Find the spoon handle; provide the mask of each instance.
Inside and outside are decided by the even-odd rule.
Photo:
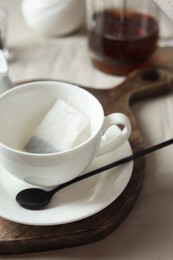
[[[129,156],[123,158],[117,161],[111,163],[104,166],[91,171],[74,179],[60,185],[54,189],[52,191],[52,195],[59,190],[63,188],[79,181],[83,180],[87,178],[95,175],[99,173],[107,170],[117,166],[128,162],[143,156],[148,154],[165,147],[169,145],[173,144],[173,138],[158,144],[145,149],[135,153]]]

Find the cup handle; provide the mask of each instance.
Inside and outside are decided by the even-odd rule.
[[[127,116],[121,113],[114,113],[105,117],[104,120],[102,130],[102,135],[100,145],[97,153],[96,156],[99,156],[107,153],[117,148],[127,141],[131,133],[131,125],[130,121]],[[112,127],[116,125],[120,125],[123,126],[123,130],[119,129],[120,130],[118,135],[117,135]],[[109,132],[109,134],[106,133]]]

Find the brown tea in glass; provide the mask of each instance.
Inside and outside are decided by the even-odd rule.
[[[124,13],[122,18],[122,9],[114,7],[100,10],[102,11],[93,12],[91,18],[91,25],[88,31],[88,42],[89,48],[91,52],[91,56],[93,64],[99,69],[107,73],[118,75],[125,75],[137,67],[149,57],[154,51],[156,49],[159,32],[158,24],[157,20],[153,16],[148,13],[135,10],[126,6]]]

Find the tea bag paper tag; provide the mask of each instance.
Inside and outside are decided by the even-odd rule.
[[[36,153],[48,153],[64,151],[72,148],[80,135],[80,142],[83,142],[87,137],[89,129],[89,122],[88,118],[71,106],[59,98],[48,112],[39,125],[35,132],[29,140],[24,149],[29,152]]]

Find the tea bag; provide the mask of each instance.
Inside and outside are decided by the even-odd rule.
[[[58,99],[45,116],[32,136],[27,143],[24,148],[27,152],[36,153],[48,153],[59,152],[67,150],[80,143],[86,140],[89,136],[89,122],[88,118],[71,106],[63,101],[62,99]]]

